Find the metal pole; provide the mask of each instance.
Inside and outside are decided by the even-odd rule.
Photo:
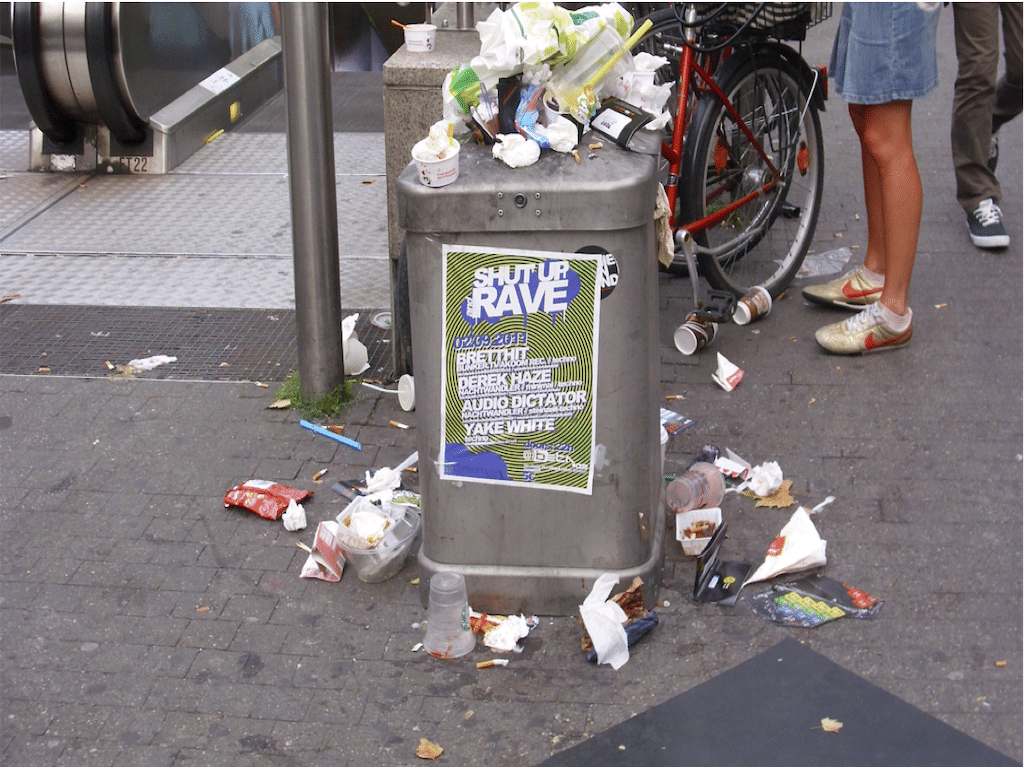
[[[341,319],[340,276],[331,93],[327,38],[328,4],[303,2],[281,4],[284,72],[286,99],[288,159],[292,220],[298,359],[301,392],[304,399],[317,400],[344,381]]]

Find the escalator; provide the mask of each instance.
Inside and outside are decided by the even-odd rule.
[[[86,170],[106,165],[107,170],[137,173],[165,173],[203,145],[253,111],[281,89],[283,81],[278,3],[201,3],[19,2],[11,4],[11,36],[19,84],[34,124],[31,152],[33,170],[58,169],[53,158],[73,159],[74,170]]]

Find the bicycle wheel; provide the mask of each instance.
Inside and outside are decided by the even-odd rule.
[[[806,78],[788,56],[771,46],[756,50],[741,47],[733,52],[720,74],[719,85],[778,172],[774,185],[769,165],[714,94],[702,95],[686,137],[688,164],[680,177],[678,195],[682,201],[683,221],[696,222],[735,206],[719,223],[691,233],[698,246],[697,257],[700,272],[714,288],[742,295],[759,284],[776,297],[787,287],[801,265],[814,232],[820,207],[823,179],[823,144],[818,113],[811,101]],[[757,190],[764,190],[743,204],[739,202]]]

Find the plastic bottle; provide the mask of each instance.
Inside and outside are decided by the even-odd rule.
[[[712,464],[700,462],[694,464],[684,475],[671,482],[666,489],[666,501],[673,512],[682,512],[700,508],[719,507],[724,496],[724,479],[720,471]]]

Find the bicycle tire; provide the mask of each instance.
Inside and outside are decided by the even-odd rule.
[[[757,49],[741,47],[733,52],[719,73],[719,86],[743,117],[783,177],[772,190],[745,204],[718,225],[691,233],[699,247],[697,257],[699,271],[714,288],[742,295],[756,285],[764,286],[775,298],[787,287],[799,269],[814,234],[821,201],[824,169],[823,146],[820,121],[806,74],[794,61],[795,52],[782,53],[780,43]],[[724,104],[713,94],[705,94],[699,101],[686,137],[687,165],[680,175],[678,196],[682,203],[682,221],[698,221],[767,182],[770,174],[762,159],[726,112]]]

